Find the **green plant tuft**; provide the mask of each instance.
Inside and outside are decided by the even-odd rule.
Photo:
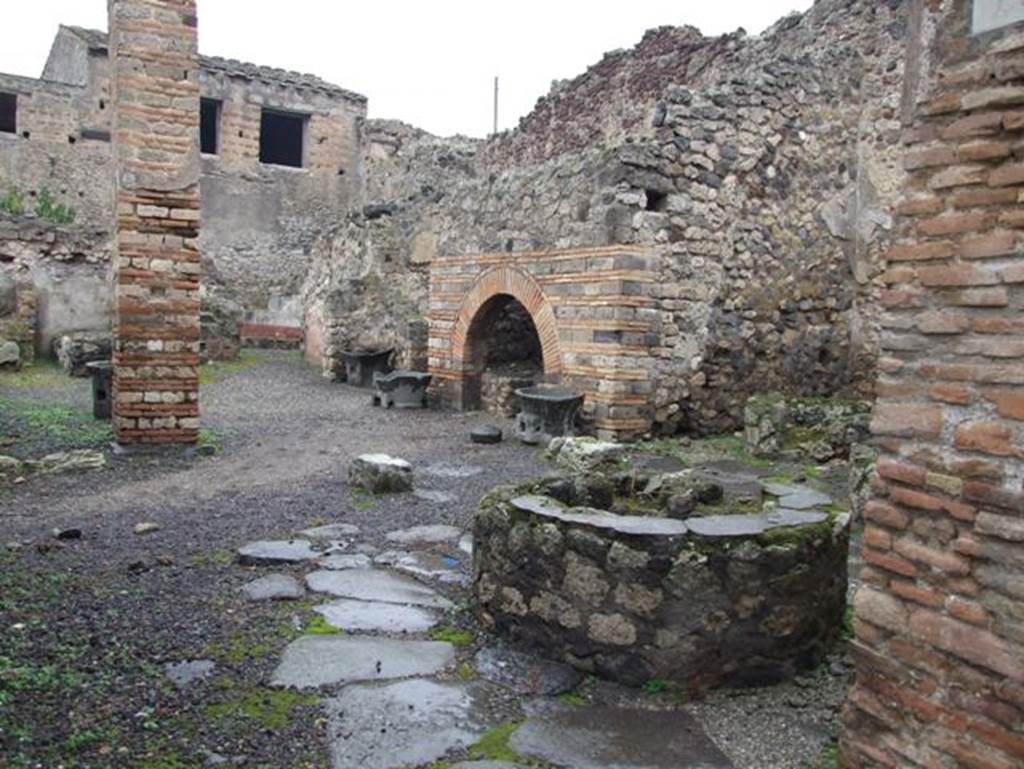
[[[511,737],[522,725],[522,721],[513,721],[498,726],[485,733],[477,743],[468,749],[469,757],[474,760],[505,761],[512,763],[520,761],[521,757],[512,750],[509,744]]]
[[[440,641],[449,643],[457,647],[470,647],[474,642],[475,638],[472,633],[449,626],[443,626],[432,629],[428,634],[428,637],[435,641]]]

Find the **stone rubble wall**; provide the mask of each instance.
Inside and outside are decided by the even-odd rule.
[[[474,524],[474,591],[481,620],[507,637],[588,672],[636,686],[655,678],[676,683],[692,692],[719,685],[760,685],[781,681],[804,669],[815,667],[838,636],[845,604],[848,527],[838,521],[757,533],[703,536],[674,520],[617,516],[583,508],[546,511],[545,505],[558,505],[546,497],[531,497],[532,505],[513,498],[530,490],[504,488],[483,499]]]
[[[888,251],[880,320],[884,330],[872,430],[882,451],[873,492],[865,510],[863,586],[855,596],[857,682],[846,706],[841,765],[853,769],[889,767],[979,767],[1009,769],[1024,764],[1024,340],[1024,261],[1021,257],[1024,107],[1024,23],[972,37],[970,1],[917,4],[908,57],[908,127],[903,137],[904,164],[911,173],[899,205],[898,238]]]
[[[662,336],[654,351],[653,402],[655,430],[714,432],[741,426],[743,403],[751,393],[771,387],[793,395],[869,394],[877,348],[877,278],[891,225],[890,206],[906,174],[899,163],[899,84],[902,77],[906,3],[821,0],[806,15],[789,17],[758,38],[735,35],[702,42],[692,30],[655,30],[632,52],[613,54],[579,79],[559,86],[517,130],[485,142],[438,139],[398,123],[367,121],[365,166],[374,221],[350,222],[322,241],[306,292],[308,308],[330,334],[365,337],[404,347],[402,323],[425,314],[422,262],[459,255],[628,244],[651,248],[663,264],[656,299]],[[366,302],[379,306],[400,321],[365,309]],[[623,117],[618,123],[604,119],[613,111]]]
[[[35,218],[0,215],[0,280],[18,284],[32,299],[31,319],[21,318],[32,327],[24,338],[23,355],[51,355],[54,340],[66,334],[80,332],[110,333],[112,293],[110,271],[112,244],[109,231],[91,230],[82,225],[57,226]],[[10,338],[1,331],[0,338]]]

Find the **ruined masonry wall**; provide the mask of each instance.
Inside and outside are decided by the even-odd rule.
[[[918,3],[910,56],[915,60],[907,91],[913,122],[904,135],[904,161],[911,174],[899,207],[899,239],[888,252],[878,396],[872,427],[882,451],[874,493],[865,510],[863,586],[855,596],[857,680],[846,709],[841,765],[850,769],[889,767],[976,767],[1012,769],[1024,763],[1024,341],[1024,263],[1021,238],[1024,179],[1021,144],[1024,127],[1024,24],[981,36],[970,36],[971,2],[948,0],[942,3]]]
[[[198,140],[199,122],[199,85],[196,5],[194,0],[111,0],[109,8],[114,102],[114,148],[117,161],[117,260],[115,270],[116,300],[114,338],[113,420],[116,439],[122,444],[194,443],[199,435],[198,373],[200,340],[199,300],[200,260],[198,234],[200,213]]]
[[[697,43],[690,32],[656,31],[629,54],[617,54],[604,82],[623,86],[598,91],[590,75],[559,88],[547,102],[574,103],[571,122],[542,106],[516,131],[483,143],[458,138],[443,140],[392,122],[368,121],[365,134],[369,209],[320,241],[305,296],[327,371],[336,368],[336,351],[356,341],[409,351],[406,329],[427,312],[424,263],[466,254],[522,253],[623,244],[649,249],[660,265],[652,294],[660,337],[652,346],[654,430],[711,433],[739,427],[745,398],[768,387],[792,395],[870,395],[877,345],[876,310],[882,261],[892,222],[889,210],[906,174],[899,160],[900,106],[906,3],[822,0],[807,14],[786,19],[759,39],[739,36]],[[607,106],[644,118],[612,131],[560,141],[567,126],[600,126]],[[682,59],[702,56],[719,52],[694,71]],[[681,36],[677,58],[661,43]],[[660,73],[647,84],[644,74]]]

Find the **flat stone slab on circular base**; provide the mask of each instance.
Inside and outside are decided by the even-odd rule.
[[[308,589],[344,598],[349,598],[366,601],[423,606],[430,608],[448,609],[452,607],[452,603],[437,592],[409,578],[386,571],[373,569],[361,570],[332,571],[324,570],[312,573],[306,577]]]
[[[491,445],[500,443],[503,438],[503,432],[499,427],[492,425],[487,425],[472,430],[470,434],[471,443],[483,445]]]
[[[776,484],[766,484],[764,488],[767,493],[778,498],[780,507],[795,510],[806,510],[823,507],[830,505],[833,501],[829,495],[807,487]]]
[[[474,660],[476,670],[481,677],[523,695],[546,696],[553,696],[573,690],[581,683],[584,677],[582,673],[566,664],[552,661],[514,650],[502,648],[485,648],[478,652]]]
[[[477,742],[497,722],[489,714],[492,710],[487,701],[489,692],[480,684],[446,684],[423,680],[410,680],[382,686],[349,686],[338,696],[325,702],[329,724],[328,731],[333,769],[391,769],[428,765],[455,750],[467,748]]]
[[[303,636],[287,646],[271,681],[271,685],[303,689],[335,684],[434,675],[453,663],[456,651],[452,645],[444,642],[341,637],[333,636]]]
[[[434,544],[457,541],[462,535],[462,530],[454,526],[440,525],[427,525],[389,532],[385,538],[390,542],[406,545],[417,544]]]
[[[302,539],[282,541],[260,541],[249,543],[238,550],[238,561],[244,565],[268,565],[286,563],[297,563],[316,559],[325,554],[321,551],[314,550],[311,541]]]
[[[177,663],[167,664],[164,669],[165,676],[179,689],[184,689],[193,683],[208,678],[213,672],[216,664],[211,660],[191,660]]]
[[[371,569],[373,564],[372,560],[368,555],[360,553],[350,554],[339,553],[327,556],[317,561],[316,565],[322,569],[341,571],[351,569]]]
[[[516,497],[510,503],[522,511],[549,517],[566,522],[593,526],[597,528],[607,529],[630,535],[667,536],[685,535],[689,529],[687,524],[675,519],[641,516],[630,516],[618,515],[605,511],[582,508],[566,508],[552,498],[537,495]]]
[[[357,632],[418,633],[425,632],[439,623],[439,617],[432,612],[419,607],[377,602],[370,602],[347,599],[341,599],[314,608],[315,611],[323,616],[329,624],[342,630]]]
[[[769,514],[751,515],[724,515],[688,518],[687,521],[690,531],[699,536],[712,537],[740,537],[755,536],[777,528],[820,524],[828,520],[828,515],[824,513],[781,509]]]
[[[510,747],[517,754],[552,764],[580,769],[734,769],[733,764],[710,739],[695,719],[681,711],[654,711],[607,707],[572,708],[552,707],[532,716],[510,738]]]
[[[294,600],[301,599],[305,594],[305,589],[293,576],[281,574],[271,574],[243,585],[240,589],[249,600],[255,601],[278,600]]]
[[[311,540],[322,541],[331,541],[343,539],[356,536],[360,533],[360,528],[354,525],[339,523],[307,529],[298,532],[298,536]]]

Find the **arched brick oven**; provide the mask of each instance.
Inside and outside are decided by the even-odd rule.
[[[563,384],[586,394],[585,414],[599,435],[630,439],[648,430],[652,421],[658,315],[650,289],[656,274],[653,258],[644,250],[626,246],[610,247],[529,253],[441,257],[431,265],[429,356],[437,393],[445,404],[458,409],[478,408],[483,345],[481,335],[488,333],[493,315],[513,299],[528,312],[540,341],[544,381]]]

